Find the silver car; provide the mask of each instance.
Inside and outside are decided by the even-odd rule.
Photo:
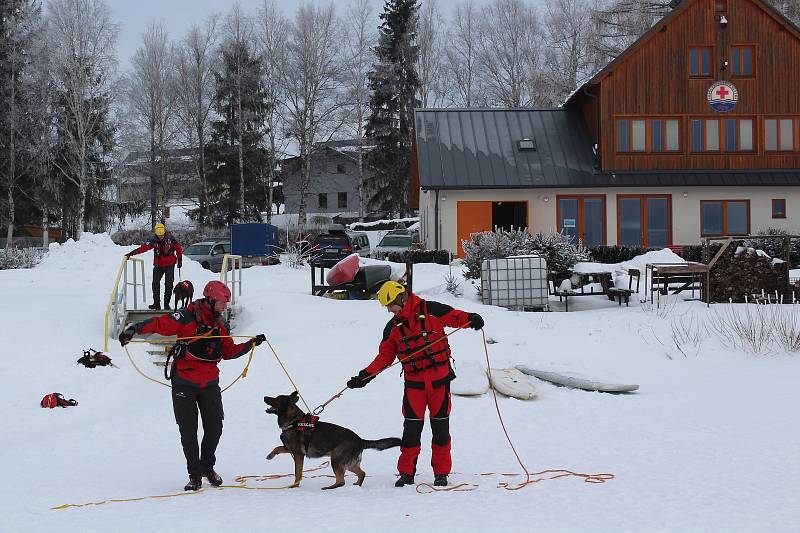
[[[385,235],[380,241],[378,245],[374,248],[372,256],[379,259],[385,259],[391,252],[402,252],[410,250],[415,235],[409,232],[393,230]]]
[[[189,246],[184,250],[183,255],[198,262],[205,268],[217,273],[221,270],[223,259],[225,254],[230,254],[231,250],[231,245],[229,241],[202,241]]]

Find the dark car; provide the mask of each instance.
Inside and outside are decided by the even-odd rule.
[[[332,266],[340,260],[354,253],[358,253],[361,257],[368,257],[370,254],[370,246],[367,234],[363,232],[356,232],[348,230],[342,226],[329,228],[327,232],[319,235],[314,239],[312,252],[315,262],[328,266]]]

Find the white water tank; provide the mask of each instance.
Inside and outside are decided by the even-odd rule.
[[[523,255],[505,258],[487,259],[482,262],[481,281],[481,288],[482,304],[495,305],[518,310],[540,310],[547,309],[549,293],[546,259],[537,255]]]

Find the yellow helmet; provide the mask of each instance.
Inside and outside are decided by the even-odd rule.
[[[154,227],[154,232],[156,236],[161,237],[165,235],[166,229],[163,223],[157,223]]]
[[[386,281],[381,287],[377,293],[377,298],[381,304],[381,305],[385,307],[391,304],[401,294],[405,292],[405,288],[399,283],[395,281]]]

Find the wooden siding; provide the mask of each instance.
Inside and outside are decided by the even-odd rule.
[[[727,28],[721,28],[714,10],[715,0],[683,0],[690,3],[670,20],[657,24],[653,35],[641,43],[600,79],[601,153],[603,170],[611,170],[754,169],[800,168],[800,153],[795,140],[795,152],[766,153],[764,149],[764,117],[772,115],[795,117],[795,138],[800,135],[800,94],[800,40],[797,33],[788,28],[762,7],[759,0],[728,0]],[[615,117],[623,115],[627,118],[668,116],[680,118],[680,153],[617,154],[616,150]],[[755,118],[753,135],[756,149],[751,153],[691,154],[690,118],[712,116],[722,121],[727,118]],[[740,94],[737,106],[730,113],[715,113],[708,104],[706,94],[711,83],[720,80],[732,81]],[[731,45],[751,45],[755,47],[754,76],[749,78],[733,77],[730,64],[726,70],[720,69],[724,60],[731,61],[729,54]],[[693,45],[712,46],[712,78],[689,79],[689,48]],[[588,128],[593,129],[593,118],[586,108],[595,106],[592,100],[581,98],[580,103]]]

